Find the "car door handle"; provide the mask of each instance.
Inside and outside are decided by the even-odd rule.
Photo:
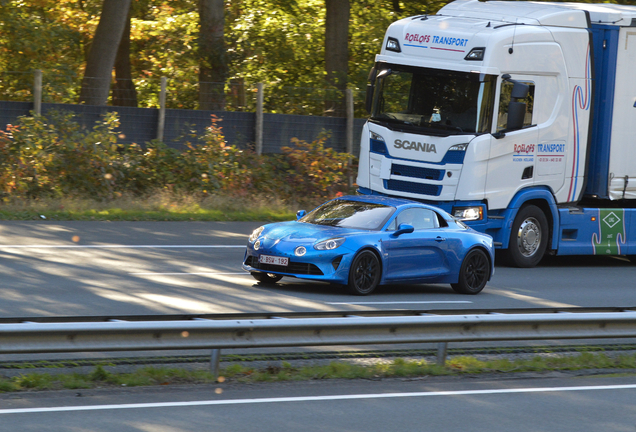
[[[439,236],[435,239],[437,242],[441,242],[446,241],[446,238],[444,238]]]

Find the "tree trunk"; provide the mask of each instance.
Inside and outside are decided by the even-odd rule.
[[[200,32],[198,45],[199,55],[199,108],[203,110],[225,110],[225,100],[224,89],[228,71],[224,38],[224,0],[199,0],[199,12]]]
[[[116,79],[112,95],[112,105],[117,106],[123,106],[138,107],[138,101],[135,86],[132,80],[130,57],[130,40],[131,18],[129,13],[126,21],[126,25],[118,49],[115,62],[115,75]]]
[[[131,0],[104,0],[100,20],[93,39],[88,56],[80,96],[80,103],[91,105],[105,105],[108,98],[115,60],[125,26],[130,6]]]
[[[329,85],[338,89],[340,91],[335,92],[335,97],[326,98],[325,105],[325,114],[333,116],[345,116],[345,106],[344,91],[347,85],[348,65],[348,37],[350,10],[350,5],[349,0],[325,0],[326,4],[325,51],[325,68],[327,80]]]

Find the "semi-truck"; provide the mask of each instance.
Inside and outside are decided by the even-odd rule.
[[[357,184],[359,193],[406,197],[441,207],[474,229],[491,235],[502,257],[516,267],[535,267],[545,255],[609,255],[636,258],[636,7],[612,4],[456,0],[441,8],[436,14],[413,16],[390,24],[369,76],[365,105],[370,115],[362,130]]]

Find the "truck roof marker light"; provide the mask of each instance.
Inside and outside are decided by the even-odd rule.
[[[463,60],[472,61],[483,61],[485,52],[485,47],[476,47],[471,50],[466,56]]]
[[[400,53],[401,51],[400,45],[398,40],[396,38],[390,37],[389,37],[386,44],[386,48],[388,51],[392,51]]]

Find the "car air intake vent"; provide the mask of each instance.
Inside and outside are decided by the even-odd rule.
[[[245,265],[264,271],[274,271],[280,273],[315,275],[323,275],[323,273],[316,265],[308,263],[301,263],[290,261],[288,266],[283,266],[260,263],[256,257],[250,256],[245,260]]]
[[[400,164],[392,164],[391,169],[391,174],[396,175],[416,178],[439,181],[443,179],[445,171],[441,170],[419,167],[411,166]]]

